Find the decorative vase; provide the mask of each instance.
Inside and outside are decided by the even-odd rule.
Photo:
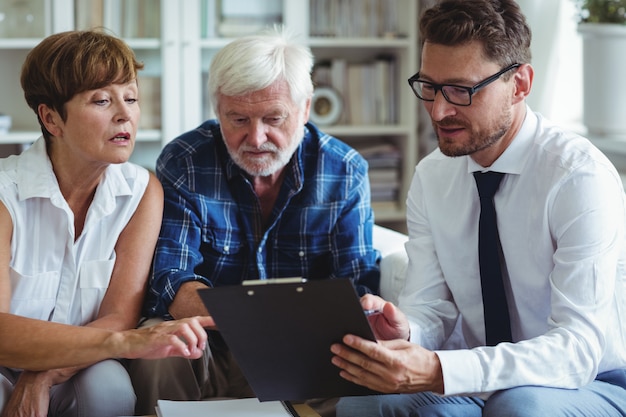
[[[626,69],[626,25],[602,23],[579,23],[578,32],[582,35],[583,43],[583,122],[588,131],[588,135],[598,137],[620,135],[626,135],[626,83],[624,79],[624,73]]]

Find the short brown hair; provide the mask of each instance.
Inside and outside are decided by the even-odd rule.
[[[125,42],[102,31],[88,30],[90,31],[71,31],[54,34],[46,38],[30,51],[22,67],[21,76],[21,85],[28,105],[38,116],[38,105],[44,104],[55,110],[66,120],[65,104],[77,94],[89,90],[100,88],[113,83],[126,83],[137,78],[137,71],[143,68],[143,64],[137,60],[133,51]],[[44,136],[49,139],[49,134],[38,117]]]
[[[420,34],[422,43],[426,42],[451,46],[460,45],[474,41],[482,42],[485,58],[498,63],[503,67],[516,63],[530,63],[531,57],[530,47],[532,34],[524,15],[515,0],[442,0],[431,8],[424,11],[420,20]]]

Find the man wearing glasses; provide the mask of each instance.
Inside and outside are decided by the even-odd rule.
[[[418,163],[407,201],[409,240],[406,245],[409,261],[407,281],[397,307],[375,296],[363,296],[362,307],[383,311],[370,319],[379,340],[376,344],[350,335],[331,347],[334,362],[344,378],[389,395],[345,398],[338,403],[337,416],[626,416],[625,202],[621,178],[607,158],[584,137],[562,130],[529,109],[525,101],[530,92],[534,73],[529,61],[531,33],[517,4],[512,0],[444,0],[424,13],[419,24],[423,43],[421,69],[408,82],[426,108],[438,138],[438,149]],[[455,328],[460,333],[459,346],[445,345]]]

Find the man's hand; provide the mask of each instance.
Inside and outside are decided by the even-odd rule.
[[[403,312],[390,302],[386,301],[380,297],[369,294],[365,294],[361,299],[361,305],[364,310],[377,311],[381,313],[368,316],[368,320],[376,338],[382,340],[400,339],[405,340],[409,340],[410,330],[408,320]]]
[[[331,362],[341,369],[340,375],[347,380],[383,393],[410,393],[428,391],[443,393],[444,388],[442,371],[438,356],[433,352],[404,340],[393,340],[374,342],[352,335],[346,335],[343,340],[344,344],[333,344],[330,349],[334,355]]]

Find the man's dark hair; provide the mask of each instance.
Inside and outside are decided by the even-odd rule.
[[[442,0],[432,7],[424,11],[420,20],[420,29],[421,43],[425,42],[450,46],[462,45],[474,41],[482,42],[485,58],[491,61],[499,63],[502,68],[514,63],[530,63],[531,57],[530,46],[532,34],[524,15],[515,0]]]

